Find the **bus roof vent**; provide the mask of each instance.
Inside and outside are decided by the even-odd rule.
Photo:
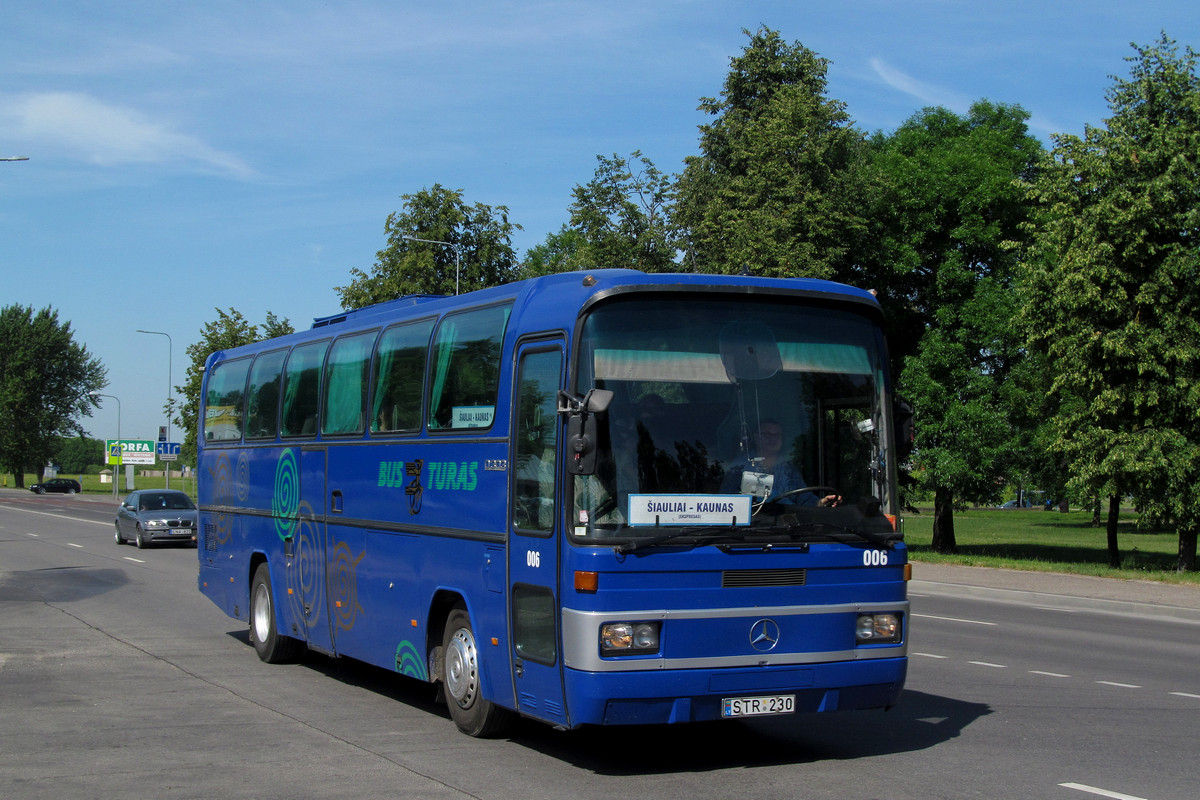
[[[399,308],[414,306],[424,302],[445,298],[443,295],[414,294],[405,296],[358,309],[342,311],[330,316],[315,318],[311,327],[315,329],[343,323],[349,320],[355,320],[365,318],[391,310]]]

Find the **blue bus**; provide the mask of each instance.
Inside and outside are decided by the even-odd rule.
[[[230,616],[249,624],[250,641],[266,663],[297,658],[305,648],[382,667],[436,686],[459,730],[474,736],[496,735],[518,715],[561,727],[666,723],[889,707],[897,701],[906,677],[909,563],[897,522],[896,467],[900,452],[878,302],[867,292],[826,281],[599,270],[542,277],[452,297],[412,296],[315,320],[310,330],[211,354],[205,366],[199,442],[199,589]]]

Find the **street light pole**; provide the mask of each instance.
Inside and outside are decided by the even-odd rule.
[[[430,243],[442,245],[450,247],[454,250],[456,261],[456,288],[455,295],[459,295],[460,264],[459,247],[452,243],[443,241],[424,239],[411,236],[402,237],[407,240],[426,243]]]
[[[118,492],[117,484],[118,476],[123,459],[123,449],[121,445],[121,402],[119,398],[114,395],[102,393],[98,391],[92,391],[88,394],[94,397],[107,397],[116,400],[118,405],[117,434],[118,449],[117,464],[113,476],[113,490],[114,500],[117,500]]]
[[[163,335],[168,339],[168,378],[167,411],[166,440],[169,445],[171,438],[170,434],[171,428],[171,414],[173,405],[172,400],[172,360],[173,342],[169,334],[164,332],[144,330],[139,329],[135,332],[146,334]],[[166,479],[165,488],[170,489],[170,461],[164,461]]]

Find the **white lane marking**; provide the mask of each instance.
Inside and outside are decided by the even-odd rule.
[[[940,655],[928,653],[916,652],[911,655],[918,656],[927,658],[938,659],[948,659],[949,657],[944,655]]]
[[[107,526],[113,523],[103,521],[89,520],[77,517],[73,517],[64,515],[9,506],[5,506],[6,510],[11,510],[43,516],[51,517],[68,520],[74,522],[80,522]]]
[[[68,542],[67,544],[68,546],[77,548],[82,549],[84,548],[84,545],[73,543]]]
[[[1007,665],[1004,665],[987,662],[977,661],[970,661],[969,664],[992,668],[996,668],[1000,669],[1007,668]]]
[[[1171,695],[1176,696],[1193,699],[1200,699],[1200,694],[1196,694],[1183,692],[1170,692]]]
[[[1116,800],[1146,800],[1145,798],[1121,793],[1076,783],[1061,783],[1059,786],[1084,792]]]
[[[982,621],[958,618],[920,614],[913,614],[912,616],[920,618],[963,623],[990,626],[996,626],[998,623]]]
[[[131,562],[141,564],[146,563],[144,560],[126,556],[123,559]]]
[[[1070,675],[1046,671],[1036,670],[1030,670],[1029,672],[1033,674],[1056,678],[1070,678]]]
[[[1096,684],[1111,686],[1119,688],[1139,689],[1143,687],[1138,685],[1100,680],[1099,680],[1094,682],[1098,683]]]

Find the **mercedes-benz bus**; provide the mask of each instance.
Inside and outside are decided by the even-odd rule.
[[[870,292],[817,280],[600,270],[536,278],[452,297],[414,296],[317,319],[309,330],[211,354],[206,364],[199,436],[199,589],[231,617],[247,623],[252,644],[266,663],[297,658],[304,649],[359,660],[438,687],[458,728],[474,736],[496,735],[517,714],[559,727],[686,722],[890,707],[898,700],[906,676],[910,572],[897,514],[898,441],[880,307]]]

